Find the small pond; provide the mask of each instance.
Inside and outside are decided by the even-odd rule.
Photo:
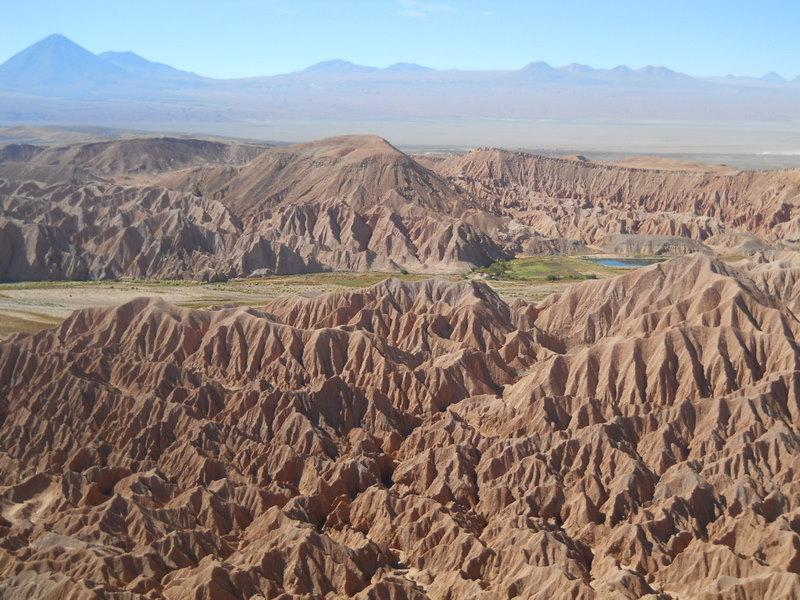
[[[586,260],[608,267],[630,269],[634,269],[651,265],[656,263],[663,262],[666,258],[623,258],[625,257],[613,258],[586,257]]]

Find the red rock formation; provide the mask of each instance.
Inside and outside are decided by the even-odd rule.
[[[100,182],[80,183],[73,181],[49,184],[0,180],[0,214],[8,224],[0,229],[0,245],[9,249],[9,264],[0,264],[0,280],[125,277],[187,277],[203,279],[273,273],[297,273],[327,270],[400,270],[453,271],[490,263],[539,235],[522,226],[498,243],[494,239],[498,224],[488,223],[456,188],[377,137],[345,138],[267,150],[243,167],[227,166],[173,171],[156,186]],[[27,177],[21,162],[6,164]],[[43,161],[48,152],[33,157]]]
[[[55,183],[63,180],[90,179],[103,179],[151,175],[204,165],[247,163],[264,151],[266,146],[235,144],[188,138],[147,137],[52,146],[38,146],[22,144],[10,144],[0,148],[0,173],[18,180],[23,176],[45,182]]]
[[[800,493],[795,476],[800,468],[800,412],[794,264],[789,258],[734,267],[697,254],[641,269],[612,280],[583,282],[537,304],[507,304],[483,284],[428,281],[410,285],[391,280],[365,290],[312,298],[281,298],[260,311],[240,308],[189,311],[144,298],[115,308],[78,311],[59,327],[0,343],[0,597],[69,598],[543,598],[789,598],[800,594]]]
[[[138,277],[217,279],[234,276],[314,272],[322,270],[452,272],[523,254],[585,252],[587,244],[617,253],[680,254],[708,250],[703,241],[722,251],[753,254],[777,244],[791,245],[800,239],[800,179],[795,171],[754,172],[640,169],[485,149],[447,158],[411,157],[375,136],[349,136],[267,149],[189,140],[147,139],[76,145],[46,149],[8,145],[0,150],[0,236],[0,280]]]
[[[623,233],[647,235],[675,235],[702,240],[728,229],[757,234],[771,240],[798,240],[797,221],[800,211],[800,171],[757,171],[683,170],[629,167],[547,157],[495,149],[483,149],[443,159],[422,162],[482,200],[490,210],[508,213],[527,223],[532,218],[541,225],[549,218],[548,236],[579,237],[590,244],[601,239],[604,233]]]

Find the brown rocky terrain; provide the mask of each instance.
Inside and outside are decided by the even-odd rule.
[[[800,595],[800,489],[795,475],[800,467],[798,263],[794,252],[781,252],[730,265],[701,253],[646,267],[612,279],[582,282],[537,303],[506,303],[482,282],[388,281],[364,290],[309,298],[283,297],[258,310],[246,308],[178,309],[161,301],[141,299],[113,308],[79,310],[59,327],[0,342],[0,598],[241,598],[571,598],[733,599],[790,598]]]
[[[643,168],[546,157],[496,149],[481,149],[461,155],[421,160],[483,201],[486,209],[507,214],[548,234],[563,237],[578,237],[588,243],[595,243],[610,233],[690,237],[701,241],[725,231],[739,231],[757,235],[768,241],[797,242],[800,187],[800,171],[738,171],[730,169],[667,168],[661,163],[653,163],[658,168]]]
[[[0,149],[0,281],[129,277],[215,279],[274,273],[287,274],[331,270],[368,271],[456,272],[520,255],[586,252],[591,247],[614,253],[680,255],[697,251],[751,254],[773,248],[793,247],[800,238],[800,174],[796,171],[743,172],[727,169],[637,168],[495,150],[479,150],[449,157],[409,156],[375,136],[347,136],[303,144],[270,148],[197,140],[163,138],[127,139],[52,147],[15,144]]]
[[[488,235],[502,227],[503,220],[472,207],[452,185],[379,138],[336,138],[316,143],[267,150],[246,165],[173,170],[168,175],[152,176],[147,186],[102,181],[87,183],[0,180],[0,245],[6,249],[0,271],[2,280],[110,277],[211,278],[271,273],[297,273],[326,270],[460,270],[511,255],[503,246],[522,246],[529,238],[544,239],[523,226],[508,232],[497,241]]]
[[[17,180],[33,179],[44,182],[55,183],[65,180],[75,182],[91,180],[134,179],[141,176],[150,176],[169,171],[204,165],[227,164],[239,164],[248,162],[265,150],[266,146],[226,143],[199,139],[160,137],[149,137],[49,146],[26,144],[10,144],[0,147],[0,176]]]

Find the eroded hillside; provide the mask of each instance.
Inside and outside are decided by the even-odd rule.
[[[6,146],[0,152],[0,266],[0,278],[7,281],[122,277],[216,279],[267,274],[290,274],[332,270],[365,271],[457,272],[505,258],[543,253],[584,252],[591,247],[617,254],[677,255],[698,252],[748,255],[793,246],[798,239],[800,176],[796,171],[765,171],[645,169],[485,149],[444,158],[411,157],[375,136],[347,136],[298,145],[269,148],[193,140],[131,139],[44,149],[33,146]]]
[[[728,265],[703,255],[672,260],[604,281],[587,281],[537,303],[505,303],[483,283],[391,282],[348,293],[274,300],[263,309],[188,310],[144,298],[115,308],[79,311],[57,328],[0,343],[0,515],[0,588],[7,597],[152,598],[657,598],[757,599],[800,595],[798,505],[798,322],[793,291],[798,277],[796,260]]]

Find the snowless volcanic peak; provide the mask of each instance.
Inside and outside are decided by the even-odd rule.
[[[280,298],[263,308],[179,309],[158,300],[139,299],[115,308],[80,310],[58,327],[0,342],[0,598],[212,598],[408,598],[421,599],[568,598],[736,599],[791,598],[800,596],[800,488],[800,416],[796,306],[797,262],[789,257],[727,265],[707,255],[694,255],[647,267],[613,279],[583,282],[539,303],[506,303],[483,283],[430,280],[412,284],[389,280],[368,289],[311,298]]]

